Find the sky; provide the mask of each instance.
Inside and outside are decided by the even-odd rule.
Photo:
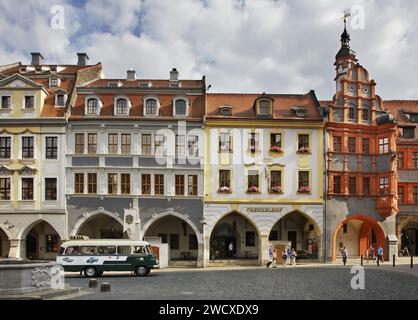
[[[320,100],[331,100],[335,92],[334,67],[335,56],[340,47],[340,36],[343,30],[342,17],[346,11],[352,14],[347,26],[351,37],[351,48],[357,52],[358,62],[368,70],[370,75],[377,83],[377,94],[384,99],[418,99],[418,1],[393,0],[229,0],[69,0],[0,0],[0,65],[21,61],[24,65],[30,63],[30,52],[40,51],[48,64],[71,64],[77,61],[76,52],[86,52],[89,56],[91,65],[102,61],[106,78],[126,78],[126,70],[133,68],[140,78],[168,78],[170,70],[175,67],[180,71],[180,79],[199,79],[205,74],[211,92],[290,93],[305,93],[313,89]]]

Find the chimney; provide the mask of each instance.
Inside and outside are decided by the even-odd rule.
[[[44,58],[41,53],[37,52],[33,52],[31,53],[32,59],[31,65],[36,66],[41,66],[44,59]]]
[[[87,54],[88,53],[77,53],[78,58],[78,62],[77,65],[80,66],[86,66],[87,64],[87,60],[88,62],[89,58]]]
[[[137,78],[136,71],[132,69],[131,69],[127,71],[127,80],[136,80]]]
[[[170,73],[170,81],[178,81],[179,79],[179,73],[176,68],[173,68],[171,72]]]

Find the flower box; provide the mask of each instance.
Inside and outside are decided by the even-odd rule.
[[[223,193],[231,193],[231,188],[226,186],[224,186],[220,188],[219,187],[218,192]]]
[[[271,188],[270,191],[272,193],[282,193],[282,189],[281,186],[275,186]]]
[[[301,153],[309,153],[310,151],[308,147],[303,147],[301,148],[296,152]]]
[[[300,187],[298,190],[299,193],[309,193],[310,191],[310,187],[306,186],[304,187]]]
[[[273,146],[270,148],[270,152],[277,153],[281,153],[282,151],[282,149],[278,146]]]
[[[252,186],[248,188],[247,192],[250,193],[258,193],[260,192],[259,188],[255,186]]]

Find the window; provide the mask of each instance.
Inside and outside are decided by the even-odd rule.
[[[11,137],[0,137],[0,159],[10,159],[11,157]]]
[[[179,250],[179,235],[177,234],[170,234],[170,249],[173,250]]]
[[[34,157],[34,137],[22,137],[22,158],[25,159],[33,159]]]
[[[10,109],[11,107],[11,96],[1,96],[1,109]]]
[[[46,137],[46,159],[58,159],[58,138],[56,137]]]
[[[185,179],[184,175],[175,175],[175,194],[178,195],[184,195],[185,191],[185,183],[184,179]]]
[[[380,194],[383,195],[388,194],[389,192],[389,178],[387,177],[380,177],[379,182],[379,186]]]
[[[333,139],[333,151],[336,152],[341,152],[342,150],[342,138],[338,136],[334,136]]]
[[[280,133],[274,133],[270,134],[270,151],[275,152],[280,152],[282,148],[282,134]]]
[[[53,201],[57,200],[57,178],[46,178],[45,181],[45,200],[48,201]]]
[[[83,154],[84,152],[84,134],[82,133],[76,133],[75,136],[75,153],[78,154]]]
[[[59,248],[59,239],[58,235],[46,235],[46,251],[49,252],[58,252]]]
[[[232,151],[231,146],[231,138],[230,134],[226,132],[223,132],[219,134],[219,152],[228,152]]]
[[[108,136],[108,153],[111,154],[117,154],[118,152],[118,134],[116,133],[109,133]]]
[[[126,99],[120,98],[121,99],[117,99],[116,104],[116,115],[127,115],[128,113],[128,103]]]
[[[226,192],[230,191],[231,185],[230,181],[231,177],[231,173],[230,170],[220,170],[219,173],[219,187],[220,191],[225,192]]]
[[[333,179],[333,193],[336,194],[340,194],[341,192],[341,177],[339,176],[334,176]]]
[[[246,247],[254,247],[255,245],[255,232],[253,231],[246,231],[246,239],[245,243]]]
[[[130,194],[130,174],[121,174],[121,194]]]
[[[402,137],[405,138],[415,138],[415,127],[402,127],[404,128],[400,128],[401,133],[400,131]]]
[[[260,189],[259,182],[259,173],[256,171],[250,171],[248,174],[248,191],[251,192],[259,192],[259,187]]]
[[[349,177],[349,194],[351,195],[355,195],[356,193],[356,177]]]
[[[370,154],[370,142],[369,138],[363,138],[362,141],[362,153],[366,155]]]
[[[84,174],[82,173],[76,173],[75,176],[75,193],[78,194],[83,194],[84,192]]]
[[[263,100],[259,102],[259,115],[270,115],[270,102],[265,100]]]
[[[59,79],[56,77],[51,77],[50,80],[50,87],[58,87],[59,85]]]
[[[127,155],[131,153],[131,135],[129,134],[121,134],[121,152],[123,155]]]
[[[65,105],[65,95],[63,94],[57,94],[56,99],[56,105],[60,107],[64,107]]]
[[[149,174],[142,174],[141,176],[142,194],[145,195],[150,195],[151,193],[151,175]]]
[[[348,117],[349,115],[349,120],[355,120],[355,110],[354,106],[352,106],[350,105],[349,109],[349,113]]]
[[[22,178],[21,183],[22,181],[22,200],[33,200],[34,198],[33,179],[34,178]]]
[[[259,134],[257,133],[249,133],[249,137],[248,135],[249,140],[248,144],[249,150],[251,153],[254,153],[259,150]]]
[[[131,254],[131,247],[129,246],[118,246],[117,249],[118,255],[122,255],[126,256]]]
[[[418,186],[414,186],[413,189],[413,203],[418,204]]]
[[[156,135],[155,138],[155,155],[158,156],[164,156],[165,154],[165,136],[163,135]]]
[[[87,115],[97,115],[98,111],[98,103],[97,99],[93,98],[91,98],[87,100]]]
[[[404,152],[398,152],[398,168],[400,169],[404,168]]]
[[[404,191],[404,186],[399,186],[398,189],[398,200],[400,204],[404,203],[405,202]]]
[[[0,178],[0,200],[7,200],[7,201],[11,199],[11,179],[9,178]]]
[[[116,173],[109,173],[108,176],[108,194],[117,194],[118,192],[118,177]]]
[[[389,151],[389,138],[383,138],[379,139],[379,152],[380,154],[384,153],[388,153]]]
[[[410,121],[414,123],[418,123],[418,113],[414,114],[409,114],[410,118]]]
[[[298,188],[298,192],[310,192],[309,181],[309,171],[299,171]]]
[[[369,109],[367,108],[363,108],[362,111],[362,120],[364,121],[368,121],[369,119]]]
[[[142,155],[151,155],[152,151],[151,138],[151,134],[142,134]]]
[[[146,102],[145,115],[157,115],[157,100],[155,99],[147,99]]]
[[[299,134],[298,137],[298,152],[309,152],[309,135],[307,134]]]
[[[363,177],[363,195],[370,195],[370,178],[368,177]]]
[[[175,147],[176,157],[184,156],[185,154],[185,136],[183,135],[176,135],[176,145]]]
[[[198,250],[198,243],[197,238],[195,234],[189,234],[188,238],[189,246],[189,250]]]
[[[194,135],[192,135],[188,137],[188,153],[189,157],[198,157],[199,155],[199,137]]]
[[[154,189],[155,195],[163,195],[164,193],[164,175],[162,174],[155,174],[154,179]]]
[[[97,152],[97,134],[95,133],[89,133],[88,136],[88,154],[96,154]]]
[[[350,137],[348,138],[348,142],[349,152],[351,153],[355,153],[356,151],[356,138],[352,137]]]
[[[348,226],[345,222],[345,224],[343,224],[343,232],[344,234],[348,233]]]
[[[96,194],[97,192],[97,174],[95,173],[88,173],[88,193],[91,194]]]
[[[275,170],[270,172],[270,192],[280,193],[282,191],[281,188],[281,171]]]
[[[33,96],[25,96],[24,100],[25,102],[25,109],[34,109],[35,105],[34,106],[35,102],[35,97]]]
[[[188,195],[191,196],[197,196],[198,192],[198,176],[196,175],[189,175],[188,178]]]
[[[415,169],[418,169],[418,152],[413,152],[412,164]]]
[[[187,112],[187,104],[186,100],[180,99],[175,101],[175,115],[178,116],[185,116]]]

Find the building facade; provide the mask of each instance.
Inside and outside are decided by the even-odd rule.
[[[71,100],[75,97],[74,86],[83,81],[88,81],[90,68],[100,68],[100,65],[89,67],[84,64],[83,55],[79,56],[78,65],[56,65],[44,64],[41,53],[32,53],[32,62],[28,66],[18,63],[0,67],[0,214],[1,256],[37,259],[54,259],[61,240],[66,239],[66,213],[64,164],[66,149],[66,113]]]
[[[359,64],[354,51],[350,49],[350,37],[346,29],[341,36],[341,48],[336,56],[335,66],[336,70],[336,93],[332,101],[322,103],[328,113],[326,141],[327,189],[326,205],[327,257],[335,258],[345,246],[350,256],[366,255],[366,250],[372,245],[375,249],[379,246],[383,246],[386,258],[397,252],[396,243],[397,184],[396,151],[396,140],[397,134],[396,125],[393,121],[393,116],[385,111],[382,100],[375,92],[376,83],[370,79],[367,70]]]
[[[144,238],[151,241],[161,241],[169,244],[169,259],[173,261],[183,259],[194,261],[194,265],[202,265],[203,249],[202,224],[203,212],[203,130],[205,80],[180,80],[178,70],[173,69],[168,79],[158,80],[138,79],[134,70],[128,70],[126,79],[101,79],[77,87],[77,96],[68,119],[66,169],[66,188],[68,219],[68,232],[70,236],[84,235],[93,238]]]
[[[323,155],[323,131],[324,125],[318,102],[313,91],[304,95],[207,94],[205,129],[205,180],[204,233],[205,265],[214,265],[216,260],[239,259],[256,264],[265,264],[269,259],[270,242],[284,240],[292,243],[292,247],[299,251],[312,251],[312,246],[317,246],[320,260],[322,256],[324,224],[323,211],[323,174],[324,170]]]
[[[395,118],[398,128],[397,150],[398,160],[398,204],[399,210],[397,218],[397,235],[400,242],[399,248],[404,256],[408,254],[418,256],[418,140],[417,136],[418,110],[418,101],[395,100],[383,102],[385,107]],[[405,248],[409,249],[406,252]]]

